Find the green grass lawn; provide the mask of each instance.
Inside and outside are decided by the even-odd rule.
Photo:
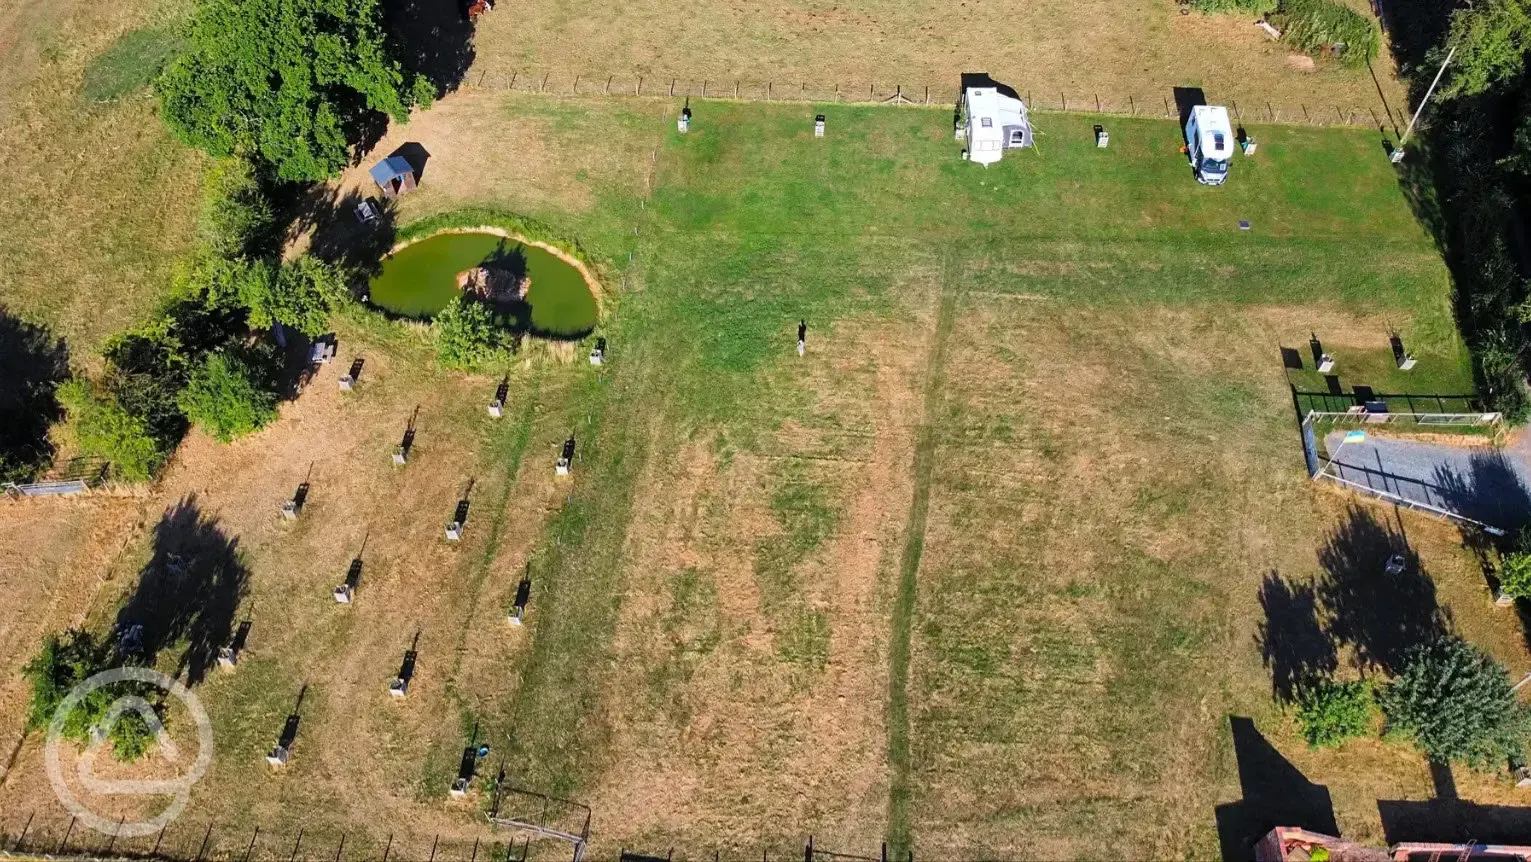
[[[896,559],[882,569],[880,613],[891,633],[886,738],[890,790],[883,821],[894,846],[969,853],[1087,853],[1086,834],[1123,853],[1159,837],[1164,853],[1196,855],[1211,842],[1211,803],[1238,796],[1226,740],[1226,714],[1271,716],[1266,675],[1243,632],[1254,623],[1256,574],[1269,566],[1310,568],[1323,517],[1248,497],[1299,492],[1301,472],[1278,347],[1312,328],[1373,323],[1354,338],[1385,351],[1384,317],[1429,364],[1418,377],[1456,388],[1471,380],[1449,313],[1447,272],[1410,211],[1372,134],[1259,127],[1260,155],[1238,160],[1226,187],[1204,189],[1190,178],[1172,122],[1111,120],[1112,148],[1094,148],[1091,117],[1040,115],[1039,152],[1013,152],[988,171],[960,160],[941,111],[702,103],[688,135],[655,118],[660,147],[653,198],[636,218],[636,254],[610,331],[627,389],[603,427],[659,426],[644,458],[666,460],[683,439],[703,437],[725,454],[778,456],[784,426],[814,428],[815,446],[786,453],[809,464],[857,423],[823,411],[792,368],[792,325],[807,318],[812,346],[846,320],[880,319],[895,340],[913,315],[935,327],[905,347],[930,359],[915,387],[919,444],[905,474],[914,494]],[[522,679],[520,723],[572,729],[522,740],[553,788],[594,793],[626,717],[590,720],[591,704],[622,704],[632,695],[603,675],[546,674],[546,665],[620,652],[603,631],[623,584],[582,574],[582,560],[615,560],[639,523],[564,517],[555,529],[573,595],[560,600],[556,632],[583,632],[580,659],[543,644]],[[769,496],[781,534],[754,546],[756,584],[767,616],[783,587],[810,589],[820,527],[852,514],[791,480]],[[625,446],[590,466],[596,477],[577,494],[625,519],[635,473]],[[777,661],[802,663],[794,645],[835,638],[835,624],[780,622]],[[614,259],[633,246],[625,232],[580,238]],[[659,674],[659,699],[685,700],[687,675]],[[1227,554],[1252,529],[1275,546]],[[830,136],[813,139],[811,117],[826,113]],[[705,567],[684,576],[726,590]],[[1091,438],[1110,441],[1087,472]],[[511,102],[513,115],[539,112],[542,102]],[[1077,364],[1098,372],[1073,382]]]
[[[483,478],[468,536],[453,553],[400,547],[395,567],[451,589],[401,597],[400,614],[446,601],[463,620],[456,660],[421,659],[446,689],[429,731],[401,718],[372,749],[409,761],[297,767],[306,782],[273,783],[254,754],[299,682],[316,686],[314,727],[345,726],[327,692],[378,688],[320,660],[368,632],[339,627],[301,636],[207,694],[215,718],[250,756],[217,771],[215,791],[193,800],[207,819],[238,821],[283,810],[313,830],[369,832],[356,846],[379,845],[399,812],[468,825],[477,815],[439,796],[473,725],[505,753],[516,785],[592,803],[599,845],[678,849],[678,858],[785,851],[810,832],[827,848],[875,854],[878,841],[928,856],[1215,856],[1214,806],[1240,797],[1227,717],[1246,714],[1316,782],[1330,782],[1348,834],[1381,840],[1374,800],[1427,793],[1423,762],[1402,775],[1361,757],[1308,758],[1270,701],[1270,679],[1254,643],[1263,575],[1312,573],[1336,508],[1308,491],[1280,351],[1318,330],[1357,381],[1397,386],[1381,362],[1392,327],[1422,360],[1416,379],[1457,389],[1471,381],[1450,313],[1447,271],[1409,209],[1374,134],[1258,125],[1259,155],[1235,161],[1227,186],[1202,188],[1190,176],[1173,122],[1110,118],[1111,149],[1095,149],[1089,116],[1037,115],[1038,150],[1011,153],[989,170],[960,160],[945,110],[698,102],[690,134],[674,131],[679,102],[551,99],[471,92],[476,137],[457,152],[417,132],[433,156],[430,178],[401,204],[405,221],[473,203],[525,214],[587,249],[607,285],[604,368],[539,360],[516,370],[505,424],[483,431],[482,407],[464,408],[421,439],[466,441],[457,472]],[[341,338],[412,369],[370,381],[401,412],[434,383],[407,331],[344,323]],[[502,613],[458,608],[517,580],[529,560],[536,587],[523,649],[499,630]],[[307,538],[244,545],[260,594],[264,572],[301,570]],[[569,432],[580,439],[573,484],[544,492],[552,449]],[[490,663],[462,659],[464,641],[505,643]],[[411,487],[406,476],[372,480],[389,498]],[[1485,609],[1463,601],[1458,618],[1486,628]],[[797,321],[809,322],[808,357],[792,350]],[[828,137],[812,137],[814,114],[828,116]],[[345,818],[315,801],[338,793]],[[535,168],[539,188],[507,181]]]

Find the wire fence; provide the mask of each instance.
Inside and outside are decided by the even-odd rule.
[[[464,87],[566,96],[615,96],[781,102],[956,106],[960,95],[959,84],[930,85],[877,82],[856,83],[699,79],[667,76],[596,74],[546,69],[505,72],[471,72],[464,82]],[[1236,121],[1332,126],[1399,127],[1408,117],[1389,114],[1387,108],[1306,103],[1290,104],[1246,100],[1226,103]],[[1171,93],[1110,94],[1020,89],[1018,93],[1032,111],[1066,112],[1176,119],[1179,110]]]
[[[147,862],[511,862],[578,860],[569,844],[519,830],[500,829],[477,835],[388,834],[383,837],[361,827],[351,832],[291,826],[279,828],[248,825],[237,827],[189,818],[177,819],[158,831],[138,837],[103,835],[72,819],[57,819],[58,810],[17,811],[0,817],[0,859],[143,860]],[[691,848],[678,854],[686,860],[757,862],[914,862],[914,853],[891,854],[886,844],[862,854],[827,850],[812,835],[755,847]],[[670,860],[677,857],[676,848],[611,848],[583,857],[588,860]]]

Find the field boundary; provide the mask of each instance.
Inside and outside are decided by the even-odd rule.
[[[717,101],[954,107],[958,104],[959,86],[953,85],[863,83],[720,80],[629,74],[622,75],[546,69],[499,73],[483,72],[469,76],[460,89],[509,91],[558,96],[621,96],[639,98],[679,98]],[[1276,105],[1269,101],[1227,103],[1235,120],[1288,125],[1362,127],[1397,130],[1407,123],[1407,114],[1374,107],[1311,104]],[[1168,92],[1148,95],[1052,92],[1027,90],[1018,93],[1031,111],[1173,119],[1179,115],[1173,98]]]

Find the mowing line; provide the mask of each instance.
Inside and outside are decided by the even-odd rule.
[[[456,690],[457,675],[460,670],[471,621],[477,602],[499,548],[507,516],[508,501],[515,487],[520,464],[530,439],[532,422],[535,416],[541,377],[540,367],[532,379],[531,391],[525,399],[521,416],[512,433],[502,437],[497,443],[508,444],[502,459],[498,450],[493,452],[494,462],[505,466],[505,480],[494,504],[489,533],[480,559],[475,563],[464,620],[458,627],[457,642],[453,651],[453,664],[448,676],[447,689],[458,702],[460,708],[463,704]]]
[[[910,726],[908,691],[911,640],[919,570],[923,550],[934,458],[935,436],[932,420],[936,414],[944,371],[947,343],[954,324],[956,298],[944,286],[944,280],[932,350],[928,363],[922,422],[917,431],[914,466],[913,494],[906,527],[906,539],[900,563],[900,578],[893,612],[889,662],[890,674],[888,731],[890,764],[892,772],[889,803],[888,844],[893,856],[903,856],[911,851],[913,838],[909,820],[911,795]]]

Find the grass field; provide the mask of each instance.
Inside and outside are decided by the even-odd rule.
[[[1292,117],[1305,105],[1313,112],[1373,108],[1379,117],[1407,109],[1385,48],[1374,72],[1312,62],[1262,35],[1248,15],[1191,15],[1172,0],[1121,2],[941,2],[937,0],[861,0],[855,3],[790,0],[750,4],[704,0],[679,3],[654,0],[621,0],[592,8],[518,0],[509,0],[481,20],[473,42],[474,64],[468,80],[552,75],[551,87],[568,88],[579,73],[588,87],[599,87],[609,75],[630,88],[641,74],[649,87],[664,88],[675,77],[694,95],[705,79],[717,95],[741,80],[748,89],[774,82],[777,98],[806,86],[809,92],[891,92],[896,84],[919,96],[923,87],[954,94],[961,73],[987,71],[1048,106],[1090,104],[1095,97],[1126,112],[1129,98],[1156,111],[1173,86],[1202,86],[1215,101],[1235,101],[1249,109],[1269,101]],[[1367,5],[1354,6],[1370,18]]]
[[[9,182],[0,199],[0,218],[7,226],[0,248],[0,304],[52,329],[68,341],[74,362],[91,365],[104,338],[145,316],[168,286],[175,259],[191,245],[203,158],[172,141],[145,88],[157,55],[156,38],[181,18],[188,4],[180,0],[130,0],[113,4],[9,2],[0,38],[1,68],[11,82],[1,99],[0,144],[7,156]]]
[[[544,350],[509,369],[511,396],[502,421],[484,415],[496,380],[439,373],[418,332],[351,315],[340,322],[341,360],[368,359],[358,391],[338,393],[331,368],[269,430],[225,448],[194,435],[156,492],[88,618],[105,627],[146,570],[154,596],[158,556],[186,546],[224,562],[218,579],[239,606],[168,636],[160,661],[173,668],[199,635],[248,617],[255,627],[242,667],[197,686],[214,719],[219,756],[170,838],[192,854],[210,820],[218,852],[237,853],[258,825],[261,853],[286,856],[300,827],[315,855],[375,856],[392,832],[400,858],[422,856],[437,833],[461,856],[483,829],[481,796],[451,801],[445,789],[474,730],[514,785],[591,804],[598,851],[797,853],[806,833],[828,848],[873,852],[880,841],[930,857],[1217,856],[1216,808],[1242,797],[1229,717],[1245,716],[1312,781],[1328,785],[1345,835],[1381,842],[1377,799],[1428,799],[1427,765],[1406,749],[1364,741],[1339,752],[1308,753],[1272,702],[1262,598],[1272,582],[1320,587],[1341,578],[1325,549],[1402,530],[1453,623],[1520,673],[1531,668],[1517,621],[1491,610],[1477,566],[1446,525],[1349,504],[1306,484],[1280,351],[1316,331],[1338,356],[1371,355],[1396,328],[1439,385],[1465,381],[1466,355],[1451,325],[1446,272],[1368,133],[1284,127],[1252,128],[1262,147],[1215,190],[1191,181],[1172,122],[1111,120],[1112,149],[1094,149],[1088,116],[1039,115],[1040,146],[987,170],[959,161],[944,110],[699,103],[690,135],[674,134],[675,103],[470,94],[451,97],[380,143],[420,142],[432,155],[421,190],[402,200],[402,219],[480,205],[533,216],[590,251],[606,286],[607,367],[592,370],[576,350]],[[34,736],[0,788],[1,829],[48,793]],[[260,759],[306,683],[293,765],[276,775]],[[418,630],[420,671],[406,703],[391,702],[385,687]],[[349,608],[328,595],[365,539],[363,587]],[[534,584],[528,627],[509,628],[504,609],[528,565]],[[1514,791],[1481,776],[1457,776],[1464,800],[1506,802]],[[310,471],[314,490],[302,519],[284,525],[276,510]],[[456,546],[439,536],[471,479],[468,533]],[[552,476],[557,445],[571,432],[580,440],[573,480]],[[402,471],[387,458],[418,405],[416,449]],[[798,320],[809,322],[807,357],[792,349]],[[828,114],[829,137],[812,138],[813,113]],[[41,808],[38,816],[61,831],[67,816]]]

